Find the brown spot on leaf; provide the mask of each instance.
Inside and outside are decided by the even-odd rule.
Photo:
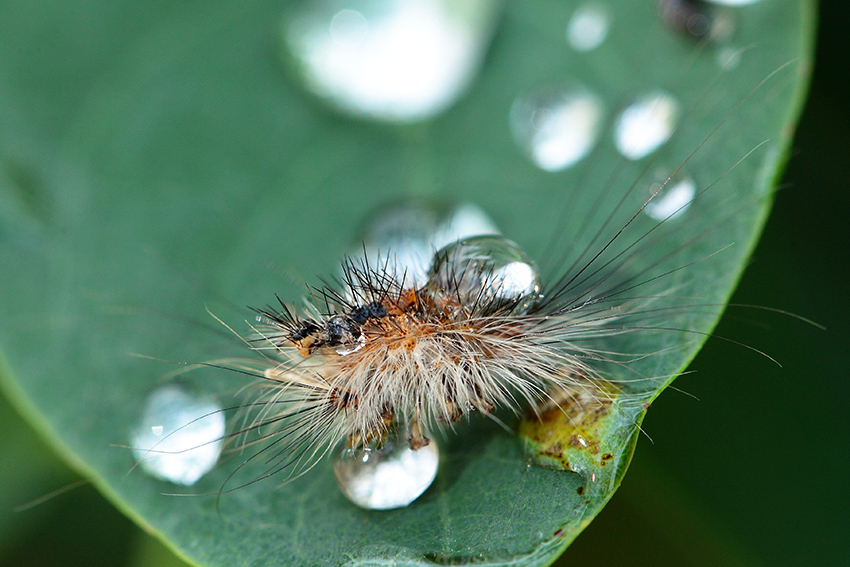
[[[544,453],[545,454],[552,457],[559,458],[563,455],[563,449],[560,442],[555,442],[555,443],[545,448]]]

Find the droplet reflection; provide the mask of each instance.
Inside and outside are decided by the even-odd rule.
[[[680,111],[678,102],[671,95],[661,92],[656,92],[641,97],[622,112],[617,121],[615,128],[615,144],[619,152],[625,157],[632,160],[638,160],[648,155],[657,149],[669,139],[676,125]]]
[[[600,98],[583,89],[564,90],[558,89],[540,89],[516,100],[512,107],[510,118],[512,132],[517,143],[538,167],[547,171],[559,171],[574,165],[592,150],[600,134],[604,108]]]
[[[389,433],[380,446],[352,449],[347,446],[347,440],[343,441],[337,451],[334,461],[334,471],[340,489],[355,504],[363,508],[373,510],[388,510],[407,506],[419,497],[430,486],[437,474],[439,459],[438,449],[434,441],[413,451],[409,446],[407,428],[399,427]]]
[[[221,408],[211,400],[194,396],[177,386],[169,385],[153,391],[147,399],[140,422],[131,434],[132,452],[142,469],[156,478],[187,486],[192,485],[213,468],[218,459],[225,430],[225,420]]]
[[[298,3],[287,15],[283,23],[283,36],[286,47],[297,63],[307,87],[311,92],[330,101],[342,110],[354,115],[389,121],[408,122],[426,119],[443,111],[457,99],[475,77],[493,33],[502,2],[487,0],[314,0]]]

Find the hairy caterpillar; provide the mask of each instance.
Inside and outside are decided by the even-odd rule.
[[[286,282],[274,281],[263,281],[262,288],[259,293],[253,288],[247,290],[245,285],[239,280],[241,272],[245,280],[252,279],[259,273],[258,269],[266,262],[276,261],[279,265],[288,260],[288,256],[277,251],[283,249],[288,252],[299,249],[306,249],[311,253],[315,252],[317,256],[323,258],[327,265],[317,265],[318,263],[304,264],[293,251],[291,264],[293,271],[300,271],[306,276],[308,280],[312,281],[311,274],[322,273],[333,273],[332,263],[337,259],[340,252],[345,249],[344,246],[339,245],[339,240],[346,239],[352,234],[350,223],[340,227],[333,234],[327,222],[322,224],[323,216],[315,214],[315,206],[302,211],[303,207],[309,207],[309,203],[319,201],[325,203],[325,197],[320,195],[313,195],[306,205],[298,200],[299,195],[296,190],[293,197],[273,199],[272,195],[273,191],[269,191],[269,195],[257,193],[263,198],[256,198],[255,203],[262,206],[240,208],[231,206],[236,199],[233,193],[216,193],[212,191],[203,193],[199,190],[193,197],[198,197],[196,202],[211,203],[216,203],[212,206],[223,208],[230,207],[227,218],[221,218],[222,222],[218,219],[214,222],[203,225],[187,226],[187,231],[179,231],[176,226],[173,230],[163,230],[157,229],[157,235],[162,234],[162,240],[154,240],[152,236],[146,238],[142,232],[141,244],[151,250],[156,254],[161,253],[166,261],[162,262],[167,265],[186,266],[186,270],[202,281],[214,281],[213,289],[220,292],[222,291],[231,299],[238,302],[240,306],[249,305],[260,305],[266,301],[273,300],[273,293],[278,292],[289,301],[295,303],[300,308],[298,301],[301,290],[286,289]],[[127,333],[128,337],[140,336],[144,334],[152,338],[151,342],[136,348],[131,342],[129,347],[126,343],[108,343],[115,346],[114,350],[117,354],[115,363],[100,365],[102,374],[110,374],[110,381],[116,384],[110,384],[106,387],[92,387],[88,390],[96,389],[110,395],[110,399],[100,402],[107,412],[122,413],[127,415],[129,419],[135,420],[137,413],[137,400],[142,400],[146,392],[145,388],[149,388],[151,382],[160,377],[162,372],[162,368],[154,368],[152,372],[137,372],[131,368],[129,373],[124,371],[124,367],[119,364],[126,352],[140,352],[172,358],[176,358],[163,348],[171,348],[171,344],[183,351],[176,356],[181,360],[207,360],[220,355],[216,353],[211,356],[205,356],[197,357],[190,344],[188,350],[183,344],[186,333],[174,332],[169,329],[161,329],[169,332],[163,332],[153,327],[147,332],[143,333],[133,329],[134,333]],[[256,255],[251,257],[251,249],[235,249],[233,254],[224,257],[219,265],[228,266],[220,272],[226,274],[216,281],[213,266],[218,261],[217,257],[210,258],[211,255],[197,254],[197,246],[193,244],[181,244],[181,235],[192,231],[196,234],[212,235],[214,230],[220,227],[235,228],[227,237],[219,237],[221,241],[246,240],[252,241],[257,248],[256,243],[277,242],[276,250],[263,250],[261,261],[256,261]],[[506,207],[481,196],[480,191],[478,195],[464,195],[466,199],[472,198],[476,202],[487,208],[489,212],[499,219],[500,224],[505,230],[506,236],[522,244],[525,249],[529,251],[531,256],[544,266],[555,269],[553,266],[560,268],[565,268],[570,265],[571,261],[561,262],[555,261],[543,262],[540,252],[541,247],[528,237],[528,229],[523,229],[521,222],[510,223],[511,217],[506,214]],[[166,173],[159,173],[160,177],[153,179],[143,176],[146,183],[153,187],[163,187],[186,186],[185,182],[189,176],[188,172],[185,178],[179,175],[176,180],[170,179],[168,171],[172,176],[175,172],[200,170],[209,171],[209,177],[199,182],[197,186],[218,185],[215,180],[221,179],[220,186],[241,185],[241,183],[233,183],[234,179],[222,174],[217,170],[208,168],[207,164],[212,165],[215,160],[209,159],[203,162],[203,167],[188,167],[178,162],[182,160],[174,159],[171,167],[159,168],[155,166],[148,168],[148,162],[144,162],[146,166],[144,170],[152,173],[156,171],[162,171]],[[191,305],[199,308],[208,297],[201,298],[199,301],[196,296],[194,303],[187,302],[177,294],[165,293],[165,286],[161,286],[152,296],[137,295],[128,290],[124,296],[119,299],[113,299],[113,303],[127,304],[137,301],[147,305],[154,304],[168,310],[177,310],[184,306]],[[288,174],[289,168],[279,168],[287,174],[266,172],[265,176],[250,177],[251,186],[259,186],[270,187],[274,189],[287,189],[292,186],[297,189],[299,181],[303,181],[303,177]],[[533,193],[537,189],[532,185],[527,185],[523,183],[512,183],[518,193],[515,198],[517,202],[517,208],[523,207],[523,198],[534,199],[539,202],[552,203],[557,203],[560,208],[560,201],[553,197],[557,196],[550,193]],[[332,197],[327,203],[328,211],[320,211],[325,217],[335,220],[340,218],[339,210],[347,210],[351,209],[358,218],[363,218],[364,211],[351,206],[351,199],[343,200],[341,205],[339,200],[335,201],[331,199],[344,199],[344,197]],[[174,219],[174,215],[168,214],[177,211],[182,212],[187,210],[186,205],[175,198],[166,202],[157,212],[162,214],[154,215],[155,218],[163,220],[156,223],[160,226],[168,226],[169,219]],[[278,215],[278,211],[286,213],[287,207],[295,208],[306,218],[315,219],[317,226],[314,231],[311,226],[287,224],[292,215],[279,220],[275,219]],[[304,487],[308,488],[321,484],[326,477],[332,479],[332,475],[328,475],[324,464],[311,470],[311,474],[297,485],[299,489]],[[454,177],[457,172],[458,184],[462,184],[467,191],[469,187],[475,187],[475,179],[471,179],[466,170],[461,170],[450,163],[446,167],[447,175]],[[49,392],[57,392],[53,395],[58,399],[66,398],[70,400],[71,396],[67,395],[67,389],[62,388],[64,380],[51,380],[52,384],[42,384],[35,390]],[[291,495],[292,491],[288,488],[281,490],[275,490],[275,485],[278,481],[282,482],[288,475],[284,473],[271,482],[263,485],[262,493],[271,500],[281,493]],[[131,396],[122,397],[117,395],[112,398],[112,392],[119,390],[119,382],[137,384],[146,379],[144,387],[136,387]],[[90,439],[94,429],[86,427],[82,432],[89,439],[92,444],[96,443],[102,447],[111,442],[120,442],[124,440],[114,434],[108,439],[98,438]],[[564,225],[553,223],[551,217],[541,221],[535,230],[545,233],[553,231],[567,230]],[[92,407],[91,395],[74,408],[72,412],[84,418],[74,423],[82,422],[85,426],[85,418],[88,413],[85,408]],[[749,142],[743,150],[736,148],[732,153],[736,153],[730,161],[729,156],[724,156],[719,160],[724,161],[727,165],[732,163],[761,140],[755,140]],[[502,125],[502,130],[508,130],[504,127],[506,122],[505,117],[508,105],[502,104],[501,108],[497,106],[495,116],[491,116],[487,119],[497,121]],[[62,356],[67,361],[63,367],[54,369],[50,374],[55,377],[62,376],[72,369],[74,357]],[[162,487],[151,483],[146,483],[147,479],[135,475],[134,482],[137,478],[139,482],[133,484],[150,487],[149,494],[155,494],[162,491]],[[671,296],[677,293],[676,289],[679,284],[670,277],[670,283],[668,295],[655,301],[657,306],[667,302]],[[130,179],[135,177],[132,171],[127,171],[126,167],[106,180],[105,184],[111,184],[113,179],[123,178]],[[707,72],[693,79],[683,74],[682,82],[693,81],[694,84],[704,85],[711,75]],[[667,369],[651,370],[643,372],[643,376],[661,377],[676,370]],[[215,482],[215,486],[204,485],[200,490],[204,491],[217,489],[220,485],[221,475],[216,471],[215,476],[211,475],[211,481]],[[336,241],[324,246],[315,246],[316,241],[329,234],[338,237]],[[119,206],[118,210],[105,211],[103,218],[123,219],[120,213],[125,212]],[[263,515],[261,511],[255,511],[252,507],[251,516],[258,524],[268,520],[269,515]],[[655,79],[648,81],[650,87],[659,86],[668,87],[677,81],[663,81]],[[239,377],[230,373],[227,377],[229,386],[234,389],[239,385]],[[700,189],[704,187],[715,178],[721,175],[719,170],[713,177],[698,179]],[[119,256],[129,258],[133,256],[122,250],[122,253],[109,256],[104,260],[104,264],[110,263],[113,259]],[[64,350],[55,348],[62,343],[49,339],[51,346],[51,351],[58,351],[62,355],[68,354],[68,350]],[[252,399],[260,402],[259,391],[255,390],[246,398],[245,405],[250,404]],[[100,289],[123,289],[115,285],[119,282],[104,281]],[[141,116],[132,124],[147,124],[156,125],[160,123],[156,120],[145,120]],[[454,427],[462,434],[469,430],[464,419]],[[706,256],[712,252],[721,250],[724,244],[711,244],[705,254]],[[684,158],[681,154],[671,153],[670,161],[674,163],[681,163]],[[696,129],[704,133],[713,125],[717,123],[719,119],[713,119],[709,125],[701,125]],[[617,351],[623,354],[634,352],[636,357],[638,352],[621,345],[617,346]],[[632,212],[638,210],[639,203],[630,203],[621,210]],[[117,334],[113,331],[108,331],[102,334],[94,334],[90,336],[107,338],[107,334],[110,339]],[[564,176],[565,182],[563,186],[581,185],[581,180],[577,182]],[[605,185],[594,180],[591,184],[585,184],[592,191]],[[91,272],[91,278],[81,284],[81,288],[95,281],[101,281],[100,278],[95,279],[95,272]],[[640,292],[644,297],[655,294],[663,287],[660,286],[646,292]],[[599,159],[605,160],[605,167],[615,168],[618,164],[604,157]],[[613,105],[620,103],[616,94],[610,98],[606,98],[607,103]],[[94,369],[85,369],[87,370],[78,372],[82,376],[95,376]],[[268,363],[262,362],[255,365],[261,367],[266,366],[262,369],[260,380],[264,379],[264,374],[268,367]],[[687,236],[678,241],[681,245],[689,242],[694,242],[694,236]],[[222,469],[226,471],[226,467],[232,464],[234,460],[240,460],[245,457],[236,456],[231,458],[230,462],[223,464]],[[488,423],[487,419],[476,419],[470,414],[473,427],[478,423]],[[319,169],[324,169],[325,160],[317,160],[316,164],[310,166]],[[726,238],[727,243],[736,242],[741,242],[741,239],[733,235]],[[400,192],[408,191],[412,193],[421,188],[398,187]],[[622,239],[618,242],[625,243],[632,242],[638,237],[635,235],[629,238]],[[531,81],[521,85],[517,85],[517,93],[509,93],[511,97],[519,93],[520,89],[528,85]],[[689,328],[687,323],[676,322],[669,325],[671,327],[675,325],[684,328]],[[764,69],[751,74],[756,79],[764,75]],[[694,97],[690,95],[682,95],[681,101],[693,101]],[[276,452],[272,450],[261,453],[265,457],[272,457]],[[599,206],[599,210],[608,211],[611,207],[607,203]],[[771,101],[769,96],[758,96],[759,102],[764,98],[766,105]],[[629,172],[623,177],[628,180],[634,179],[635,173]],[[424,499],[414,508],[419,509],[429,503]],[[79,348],[80,345],[75,345],[74,352],[78,353],[85,352],[86,349]],[[725,103],[727,106],[740,99],[740,95],[732,96],[732,102]],[[545,277],[541,280],[548,285],[554,280],[550,277]],[[186,223],[188,219],[181,219],[173,222],[182,226]],[[611,226],[622,226],[622,219],[612,222]],[[626,188],[626,184],[620,184],[616,186],[616,192]],[[705,299],[706,304],[716,301],[723,301],[715,298]],[[270,345],[266,345],[269,347],[265,354],[275,355]],[[707,153],[709,157],[721,154],[712,150]],[[118,378],[120,376],[128,376],[135,379],[131,381]],[[217,104],[214,108],[231,108],[227,105]],[[224,402],[229,398],[220,393],[220,400]],[[167,195],[177,195],[180,191],[168,191]],[[647,25],[644,29],[650,30],[650,34],[658,34]],[[224,388],[216,390],[211,387],[208,391],[224,392]],[[647,62],[653,62],[658,60],[651,57],[646,57]],[[139,140],[143,143],[146,138],[139,138],[133,135],[132,139]],[[259,445],[245,449],[249,451],[259,449]],[[97,329],[109,329],[109,327],[98,324]],[[109,123],[122,124],[121,120],[113,121],[108,119]],[[175,182],[170,184],[162,184],[163,179]],[[151,523],[162,527],[163,522],[156,523],[152,518]],[[605,81],[599,83],[593,82],[590,86],[597,87]],[[118,159],[115,163],[123,165],[127,162]],[[246,154],[254,153],[253,149],[245,149]],[[237,498],[241,500],[243,496],[239,495],[230,501],[235,502]],[[242,355],[248,357],[255,357],[257,353]],[[124,199],[113,199],[112,202],[120,203]],[[247,470],[257,471],[256,467],[246,467]],[[141,278],[133,276],[131,279],[141,282]],[[583,240],[579,246],[584,247],[588,243]],[[503,185],[510,185],[512,180],[508,179]],[[565,71],[572,73],[572,68],[565,67]],[[253,139],[255,133],[251,131],[251,136],[245,137]],[[669,331],[669,335],[673,337],[676,331]],[[734,128],[734,133],[739,132],[743,129]],[[104,148],[111,139],[104,140]],[[343,309],[341,313],[346,314],[351,311]],[[486,439],[485,436],[478,435],[477,439]],[[696,144],[688,143],[689,148],[693,148]],[[301,316],[310,316],[301,310]],[[245,442],[249,443],[254,440],[245,438]],[[760,153],[752,159],[758,161]],[[449,191],[453,189],[446,184],[446,190]],[[128,229],[126,235],[132,235],[132,231]],[[291,146],[301,145],[300,140]],[[237,212],[230,216],[230,209]],[[270,212],[263,215],[263,211],[275,211],[274,213]],[[177,72],[181,77],[186,75],[185,73]],[[167,145],[162,153],[168,153]],[[645,187],[640,187],[636,193],[642,191]],[[673,226],[673,222],[669,222],[664,225]],[[124,271],[124,268],[116,268],[116,271]],[[161,294],[163,302],[157,302]],[[64,428],[64,422],[56,427]],[[250,496],[250,491],[243,491],[246,495]],[[247,336],[239,327],[240,334]],[[262,346],[262,343],[254,343],[255,346]],[[223,152],[214,155],[223,155],[228,152]],[[473,160],[477,157],[472,155],[469,159]],[[97,242],[92,238],[88,243]],[[138,97],[138,100],[146,100],[146,98]],[[203,108],[213,108],[212,104]],[[232,155],[242,155],[236,151]],[[276,425],[272,423],[268,426],[272,428]],[[328,493],[332,495],[336,493],[332,490]],[[665,63],[664,66],[670,67],[670,63]],[[50,294],[51,297],[59,297],[55,294]],[[104,158],[103,163],[111,161]],[[76,241],[78,245],[82,246],[82,242]],[[253,419],[245,425],[254,423]],[[446,153],[450,152],[455,148],[450,148]],[[163,197],[167,193],[163,188]],[[125,196],[129,197],[131,193],[127,192]],[[111,423],[106,419],[102,419],[106,423]],[[229,487],[239,483],[230,483]],[[648,172],[651,177],[655,172]],[[697,311],[696,306],[690,311]],[[132,360],[133,366],[138,361]],[[122,461],[120,466],[127,466]],[[259,474],[252,471],[248,474]],[[177,136],[176,140],[184,140]],[[279,158],[279,155],[275,154],[275,159]],[[619,272],[625,276],[627,272]],[[96,348],[91,352],[99,352]],[[566,194],[565,201],[570,197]],[[438,426],[442,423],[437,419]],[[769,51],[769,46],[763,51]],[[783,59],[789,56],[783,54]],[[635,88],[634,94],[639,94]],[[343,156],[343,161],[349,156]],[[668,167],[668,173],[673,169]],[[191,216],[197,219],[197,214]],[[145,271],[140,266],[140,272]],[[268,406],[273,409],[278,409],[273,406]],[[561,475],[566,478],[571,475]],[[364,177],[369,178],[368,172]],[[217,204],[221,198],[221,205]],[[265,230],[258,230],[262,226]],[[126,457],[122,453],[119,457]],[[315,534],[320,530],[313,530]],[[435,163],[442,164],[441,160]],[[230,201],[226,198],[231,195]],[[528,196],[521,194],[527,192]],[[76,445],[81,446],[82,441]],[[178,114],[180,109],[175,109]],[[527,220],[529,215],[524,215]],[[140,288],[149,286],[141,285]],[[219,312],[214,307],[213,311]],[[260,120],[254,120],[255,124]],[[198,123],[186,121],[192,124]],[[256,155],[264,155],[260,152]],[[108,152],[106,156],[112,156]],[[131,160],[134,164],[137,160]],[[236,166],[232,170],[237,171]],[[541,211],[544,207],[538,207]],[[212,229],[209,225],[215,225]],[[118,420],[112,420],[114,424]],[[596,244],[602,245],[601,241]],[[168,345],[162,346],[163,342]],[[452,481],[451,477],[446,480]],[[328,119],[323,122],[330,122]],[[239,320],[244,316],[240,315]],[[750,40],[745,40],[748,44]],[[674,71],[679,70],[674,67]],[[117,143],[115,147],[120,147]],[[689,217],[684,217],[686,221]],[[278,505],[278,509],[283,508]],[[693,302],[698,301],[694,298]],[[458,544],[457,548],[462,547]],[[276,221],[272,223],[273,218]],[[681,270],[685,272],[690,270]],[[435,490],[432,495],[436,494]],[[259,283],[257,287],[261,287]]]
[[[264,402],[284,409],[265,414],[249,428],[262,428],[273,422],[282,424],[272,435],[283,439],[281,470],[308,462],[344,439],[352,449],[382,440],[394,424],[407,428],[411,450],[430,444],[429,432],[455,424],[471,413],[491,414],[496,408],[507,408],[517,414],[530,406],[534,412],[581,394],[595,395],[603,390],[595,363],[626,359],[628,355],[603,352],[583,344],[594,338],[636,331],[623,320],[651,312],[652,298],[635,298],[627,295],[647,282],[627,279],[608,282],[620,268],[621,252],[600,269],[593,261],[547,285],[542,284],[533,261],[514,243],[498,236],[475,236],[458,240],[436,252],[425,283],[400,270],[393,257],[370,264],[367,258],[344,260],[341,286],[314,289],[304,315],[278,298],[279,306],[259,309],[252,347],[268,359],[262,374],[268,391]],[[605,275],[594,274],[595,285],[588,285],[585,272],[601,269]]]
[[[261,388],[251,389],[238,427],[226,435],[239,447],[256,449],[237,469],[258,458],[266,467],[249,482],[280,474],[284,481],[299,477],[340,444],[350,452],[380,450],[390,434],[401,433],[411,452],[431,445],[433,432],[454,428],[476,412],[502,422],[494,411],[501,407],[515,414],[560,411],[570,420],[586,406],[614,401],[637,405],[649,401],[673,374],[637,368],[647,359],[701,340],[706,332],[692,330],[683,323],[669,324],[671,315],[709,316],[721,306],[685,293],[690,265],[708,262],[725,247],[708,248],[703,256],[682,263],[678,256],[713,236],[711,225],[696,236],[677,241],[675,224],[686,210],[724,176],[702,181],[698,192],[660,204],[682,184],[680,173],[694,154],[665,171],[647,193],[649,164],[609,212],[599,209],[601,228],[589,229],[585,220],[578,231],[595,230],[585,248],[550,256],[548,277],[538,276],[534,261],[513,242],[497,235],[453,238],[445,247],[431,246],[431,269],[426,275],[398,262],[395,250],[372,250],[343,261],[341,280],[312,290],[304,308],[284,301],[256,310],[258,317],[246,342],[262,359],[207,363],[259,377]],[[656,350],[628,349],[629,335],[659,333],[679,338]],[[721,198],[700,212],[723,223],[726,204]],[[625,375],[608,372],[611,367],[625,368]],[[695,151],[713,136],[710,131]]]

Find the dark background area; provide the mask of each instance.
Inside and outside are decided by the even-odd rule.
[[[848,9],[844,3],[830,2],[821,6],[819,41],[811,91],[771,218],[732,303],[769,306],[809,318],[828,328],[825,332],[789,317],[747,308],[729,308],[716,334],[759,348],[780,361],[782,368],[751,351],[721,340],[711,340],[691,367],[696,371],[675,383],[687,396],[670,389],[652,406],[630,471],[611,503],[560,560],[557,565],[848,565],[850,561],[846,524],[850,459],[850,422],[846,399],[850,399],[850,372],[847,365],[848,317],[847,267],[850,263],[848,161],[850,154],[850,91],[847,72],[850,56],[845,37]],[[29,454],[20,479],[33,481],[27,470],[39,476],[19,502],[2,502],[1,520],[14,526],[0,542],[0,565],[158,565],[159,547],[88,486],[79,487],[26,511],[11,513],[8,508],[75,480],[15,418],[4,403],[0,411],[5,430],[15,433],[1,446],[6,467]]]

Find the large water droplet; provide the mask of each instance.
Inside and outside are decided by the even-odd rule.
[[[610,26],[610,16],[608,10],[597,4],[586,4],[576,9],[569,22],[566,29],[566,37],[570,46],[577,51],[584,52],[595,49],[604,41],[608,34]]]
[[[386,121],[407,122],[421,120],[434,116],[452,104],[468,86],[477,72],[493,33],[502,2],[487,0],[314,0],[300,3],[289,12],[283,24],[283,35],[286,45],[298,64],[308,89],[348,113]]]
[[[339,487],[352,502],[365,509],[382,510],[393,509],[407,506],[415,500],[430,486],[437,474],[439,460],[438,449],[434,441],[413,451],[409,446],[407,428],[400,427],[389,432],[379,447],[375,444],[365,448],[349,448],[345,439],[341,444],[334,459],[334,470]]]
[[[517,99],[512,106],[510,118],[512,132],[516,141],[536,165],[545,171],[558,171],[574,165],[591,151],[599,136],[603,114],[603,104],[598,97],[583,89],[566,90],[549,88],[536,91]]]
[[[368,225],[361,247],[353,251],[352,257],[361,258],[365,251],[367,261],[374,269],[386,272],[398,282],[404,281],[406,286],[424,285],[435,252],[450,243],[473,236],[499,233],[498,227],[480,207],[471,203],[463,203],[446,211],[423,203],[404,203],[379,211]]]
[[[510,305],[515,313],[524,313],[539,297],[541,287],[539,274],[533,262],[518,245],[511,241],[498,236],[481,236],[458,241],[437,252],[429,274],[429,286],[437,293],[442,293],[447,299],[459,302],[459,308],[497,308]]]
[[[641,97],[623,111],[619,117],[615,129],[615,144],[619,152],[625,157],[632,160],[638,160],[652,153],[669,139],[677,123],[679,112],[679,104],[671,95],[661,92],[655,92]]]
[[[690,177],[680,173],[668,181],[666,177],[651,185],[650,192],[655,197],[644,207],[643,212],[655,220],[660,221],[679,217],[689,208],[695,196],[697,187],[695,181]]]
[[[131,434],[132,451],[141,468],[156,478],[187,486],[195,484],[201,477],[212,469],[218,460],[225,431],[225,420],[221,408],[212,400],[192,395],[180,387],[169,385],[155,390],[148,396],[141,419]]]

